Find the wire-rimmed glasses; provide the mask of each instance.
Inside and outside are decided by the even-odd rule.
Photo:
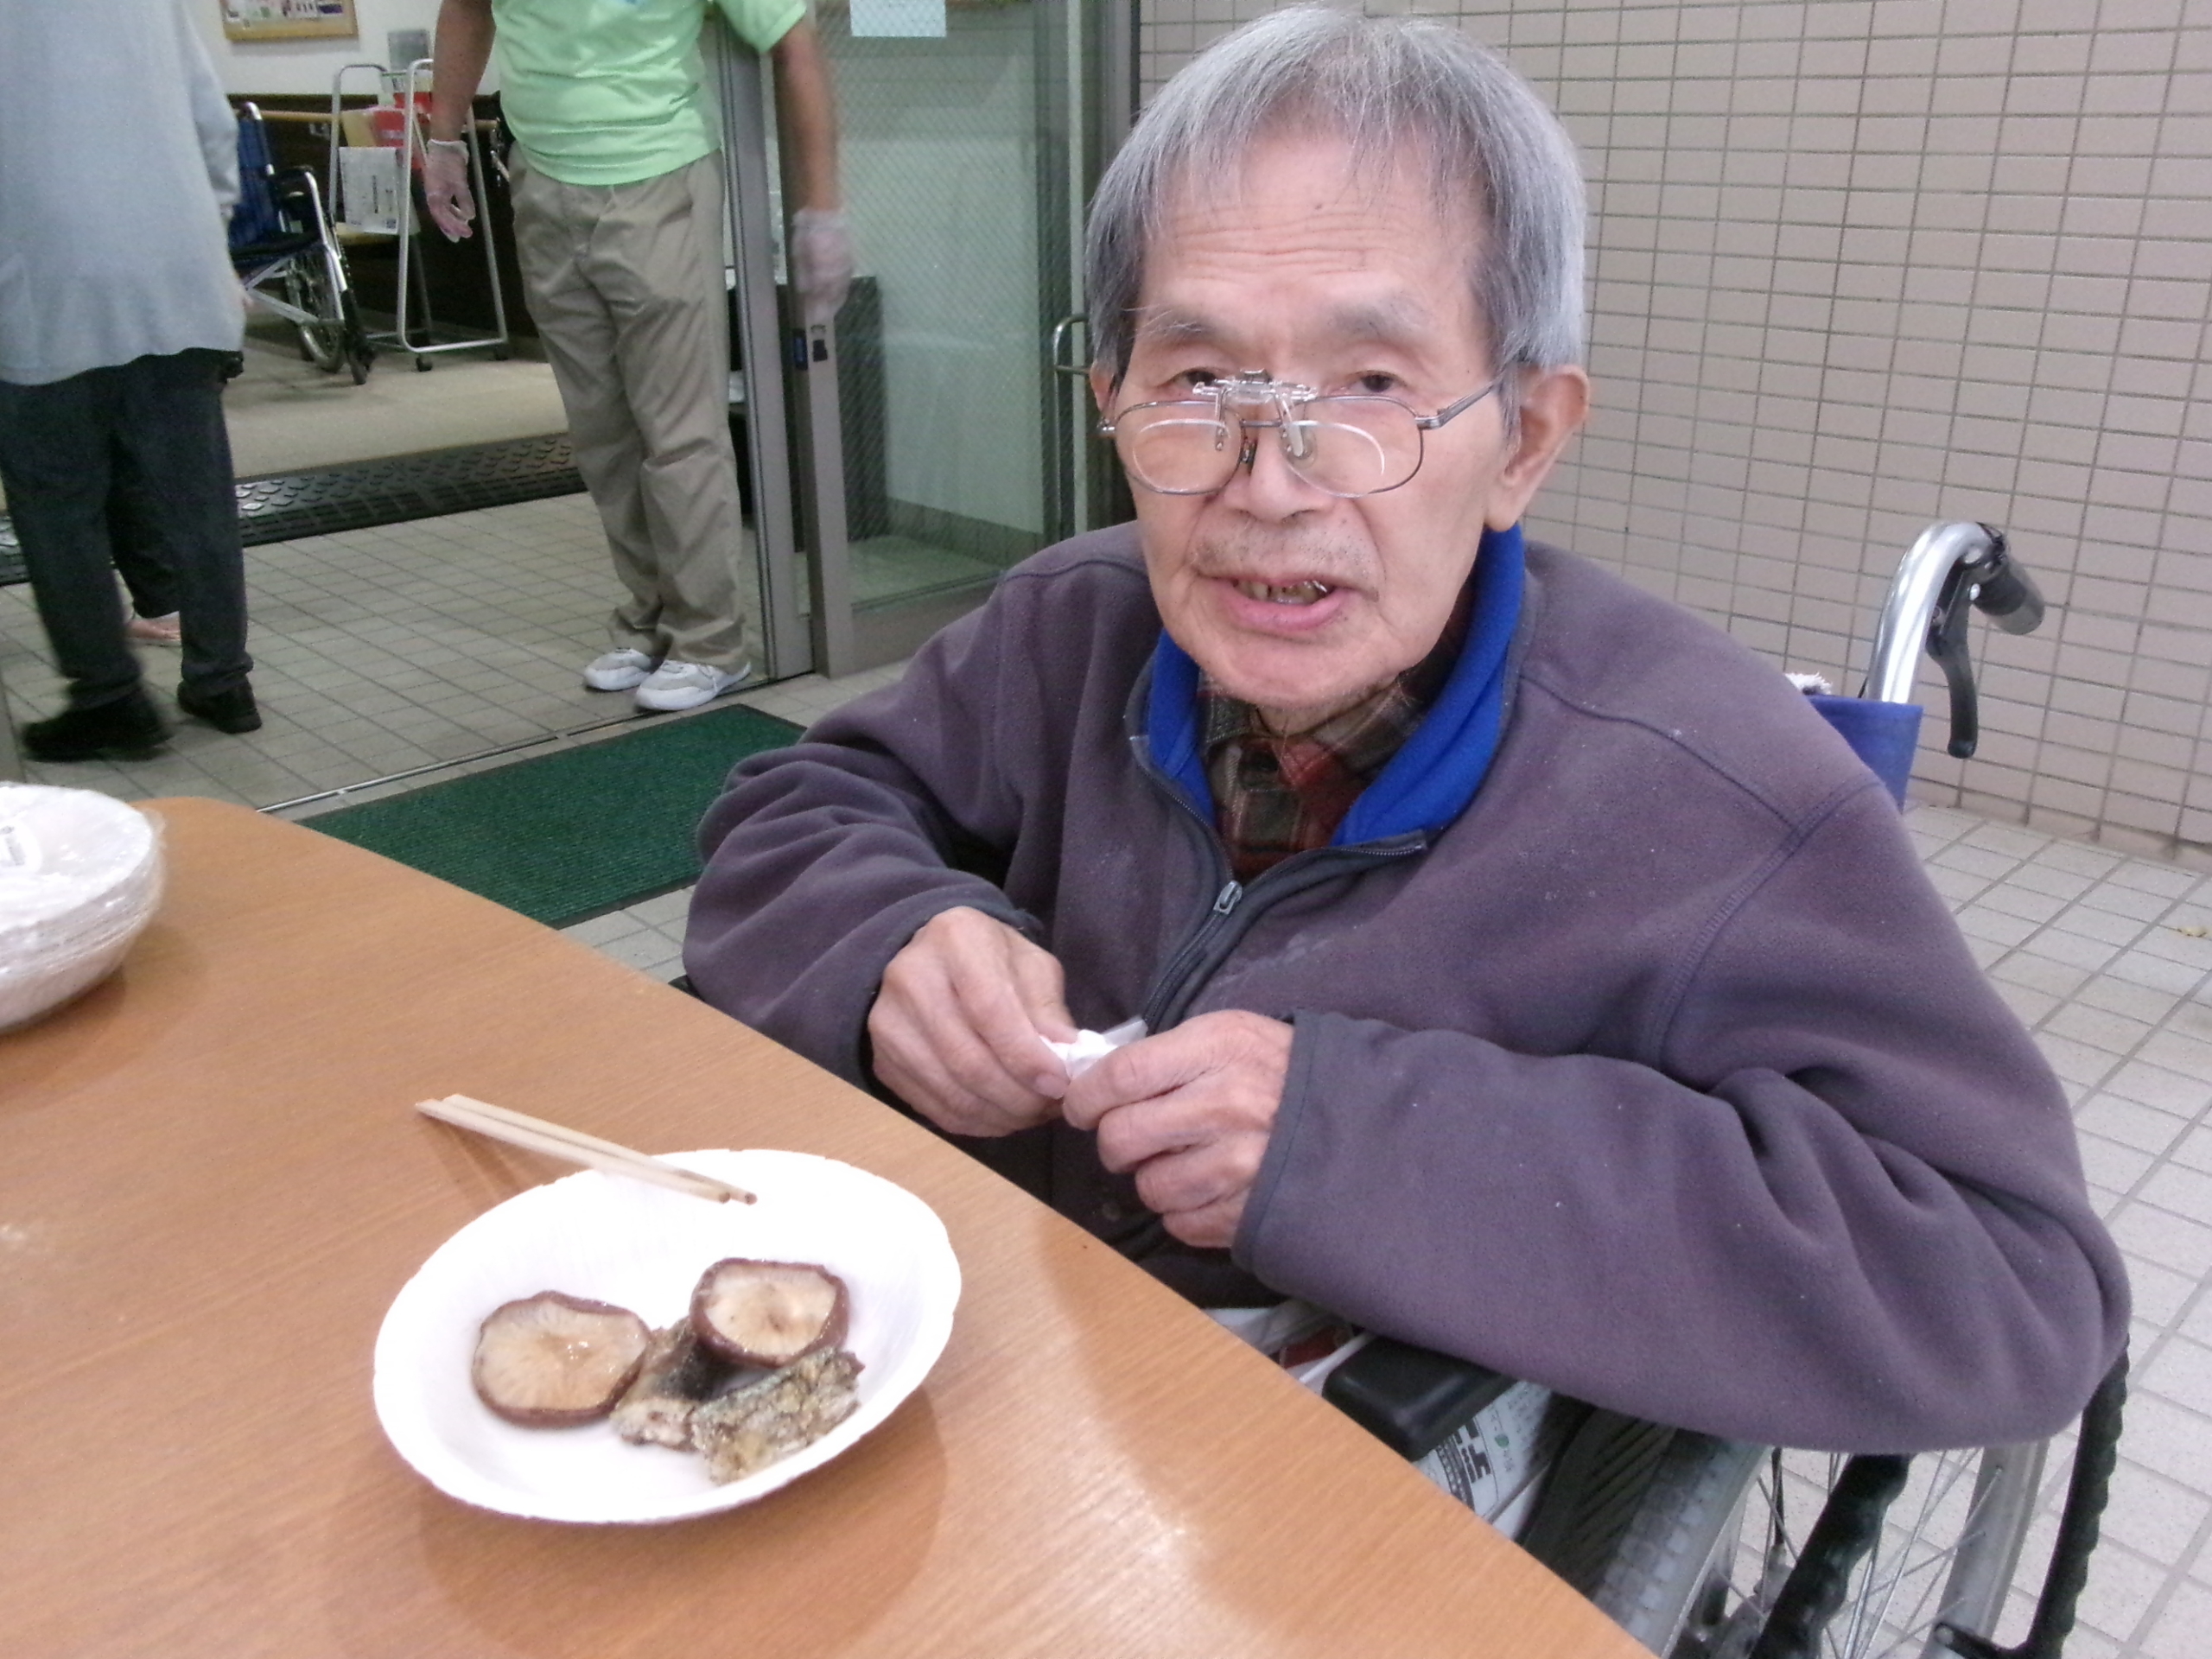
[[[1131,480],[1158,494],[1204,495],[1221,490],[1255,454],[1262,431],[1276,430],[1287,462],[1301,479],[1332,495],[1350,499],[1397,489],[1415,476],[1423,458],[1425,433],[1441,427],[1498,390],[1503,376],[1431,415],[1422,416],[1393,397],[1362,395],[1319,395],[1310,387],[1274,380],[1262,371],[1245,371],[1230,379],[1202,383],[1192,398],[1144,404],[1126,408],[1099,425],[1098,434],[1113,439]]]

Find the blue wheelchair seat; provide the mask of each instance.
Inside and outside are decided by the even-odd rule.
[[[1863,761],[1881,779],[1899,807],[1904,805],[1923,713],[1919,705],[1811,693],[1807,700],[1847,741]]]

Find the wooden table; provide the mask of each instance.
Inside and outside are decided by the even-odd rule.
[[[117,977],[45,1023],[0,1038],[0,1650],[13,1656],[1632,1656],[1642,1652],[1580,1599],[1351,1426],[1097,1243],[894,1114],[715,1012],[507,911],[306,830],[207,801],[162,802],[172,868],[168,901]],[[414,1101],[461,1090],[646,1147],[782,1146],[849,1160],[905,1185],[938,1209],[963,1265],[966,1291],[949,1348],[924,1388],[854,1451],[762,1503],[677,1525],[604,1529],[524,1522],[467,1509],[429,1488],[387,1446],[370,1406],[371,1348],[386,1305],[423,1258],[464,1221],[557,1169],[417,1117]]]

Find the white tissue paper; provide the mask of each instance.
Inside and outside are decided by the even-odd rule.
[[[1071,1080],[1078,1077],[1100,1058],[1115,1049],[1147,1034],[1147,1027],[1141,1019],[1127,1021],[1103,1033],[1083,1029],[1072,1041],[1065,1043],[1046,1042],[1046,1046],[1062,1060]]]
[[[114,969],[159,903],[163,869],[155,821],[123,803],[94,791],[0,783],[0,1032],[27,1022],[91,987]]]

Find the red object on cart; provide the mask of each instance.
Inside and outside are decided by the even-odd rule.
[[[365,112],[371,134],[378,147],[404,148],[410,107],[418,102],[402,92],[397,104],[374,105]],[[424,168],[427,152],[427,127],[417,131],[413,163],[415,171],[419,175]],[[427,108],[415,110],[418,120],[427,116]]]

